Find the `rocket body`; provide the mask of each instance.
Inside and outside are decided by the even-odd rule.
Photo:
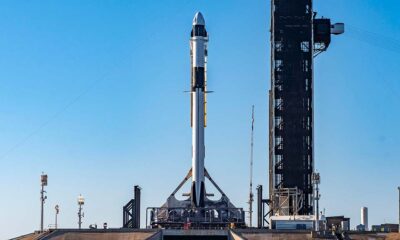
[[[192,205],[195,207],[204,207],[205,193],[205,187],[204,183],[205,179],[204,174],[205,145],[204,140],[204,130],[206,123],[206,101],[205,97],[206,91],[206,65],[207,49],[208,35],[205,28],[205,22],[202,15],[199,11],[194,17],[193,22],[190,41],[191,53],[191,101],[191,116],[192,138],[192,182],[191,195]]]

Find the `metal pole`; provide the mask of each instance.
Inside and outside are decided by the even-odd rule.
[[[82,220],[81,222],[82,216],[82,206],[83,205],[79,204],[78,217],[79,218],[78,223],[78,228],[81,229],[81,228]]]
[[[399,234],[400,232],[400,186],[398,187],[399,193]]]
[[[319,201],[320,197],[319,190],[320,178],[320,174],[316,172],[315,171],[312,175],[312,180],[315,187],[314,198],[315,210],[314,214],[315,218],[315,231],[319,231]]]
[[[257,188],[257,226],[258,228],[262,228],[263,226],[263,218],[264,218],[262,198],[262,185],[259,185]]]
[[[59,207],[58,203],[55,207],[55,229],[59,228],[58,227],[57,219],[59,211]]]
[[[47,186],[48,180],[48,179],[47,175],[42,172],[41,179],[41,192],[40,190],[41,198],[40,196],[41,204],[41,216],[40,227],[40,231],[43,232],[44,228],[44,205],[45,201],[47,198],[47,196],[43,195],[47,192],[44,190],[44,186]]]
[[[141,188],[138,185],[134,186],[134,220],[133,228],[135,228],[139,229],[140,227],[140,217],[141,193]]]
[[[252,225],[253,207],[254,196],[253,191],[253,168],[253,151],[254,127],[254,105],[252,105],[252,113],[251,132],[251,140],[250,159],[250,173],[249,200],[249,226],[251,229]]]
[[[84,213],[82,211],[82,205],[84,205],[85,200],[82,195],[79,195],[78,198],[78,203],[79,207],[78,212],[78,225],[79,229],[81,229],[82,221],[82,217],[84,217]]]
[[[41,195],[41,224],[40,231],[43,232],[44,212],[44,186],[42,183],[41,188],[41,193],[40,191]]]
[[[318,182],[316,185],[316,229],[315,227],[316,231],[319,231],[319,191]]]

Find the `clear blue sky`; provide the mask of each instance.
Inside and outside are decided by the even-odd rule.
[[[215,91],[209,98],[206,138],[206,166],[214,178],[237,206],[247,207],[250,122],[251,104],[256,105],[255,162],[255,184],[267,185],[267,140],[269,72],[269,0],[183,1],[76,1],[9,1],[0,1],[0,161],[1,165],[0,184],[0,239],[27,233],[39,228],[40,205],[39,198],[39,176],[43,170],[49,175],[48,198],[45,211],[45,226],[54,222],[54,204],[60,204],[59,222],[61,227],[77,227],[77,197],[81,192],[86,199],[84,225],[107,222],[110,227],[120,227],[122,223],[121,207],[132,197],[133,184],[143,187],[143,207],[161,205],[189,170],[191,163],[191,140],[189,96],[182,91],[188,90],[190,78],[189,39],[192,17],[196,11],[203,11],[210,35],[208,89]],[[322,173],[321,208],[326,208],[327,215],[345,214],[350,217],[353,226],[359,224],[360,207],[369,206],[370,224],[396,221],[400,163],[400,109],[399,105],[400,91],[400,20],[398,16],[400,5],[397,0],[317,0],[314,7],[319,14],[347,24],[347,34],[334,38],[329,51],[319,56],[315,63],[315,150],[316,168]]]

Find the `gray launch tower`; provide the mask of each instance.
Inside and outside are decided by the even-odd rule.
[[[340,23],[331,25],[330,19],[321,18],[317,19],[313,9],[312,0],[271,0],[271,89],[269,95],[269,105],[270,109],[269,116],[269,192],[270,216],[307,215],[314,215],[313,175],[314,171],[314,137],[313,128],[314,122],[313,111],[313,58],[320,53],[328,48],[331,40],[331,34],[340,34],[344,32],[344,25]]]

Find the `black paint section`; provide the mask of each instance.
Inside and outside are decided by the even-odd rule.
[[[194,25],[191,32],[191,37],[198,36],[207,37],[207,31],[205,30],[205,26],[203,25]]]
[[[194,67],[192,70],[192,80],[193,78],[192,87],[192,91],[196,90],[194,89],[197,88],[201,88],[204,92],[205,86],[205,71],[204,67]]]
[[[270,130],[270,137],[275,141],[270,143],[270,156],[270,160],[275,159],[275,165],[271,166],[275,171],[274,179],[279,179],[272,188],[292,188],[296,187],[303,191],[304,196],[303,201],[304,206],[299,213],[305,215],[313,214],[312,201],[312,194],[313,188],[311,178],[313,168],[313,116],[312,103],[313,91],[312,87],[313,83],[312,64],[313,58],[311,49],[313,45],[312,38],[312,20],[313,16],[312,5],[312,0],[272,0],[273,7],[272,14],[273,19],[271,28],[272,36],[272,46],[271,91],[272,95],[270,99],[271,103],[270,118],[271,125]]]
[[[195,182],[192,182],[191,192],[191,196],[192,206],[197,207],[204,207],[205,190],[205,186],[203,181],[201,184],[200,193],[200,196],[196,196]],[[196,205],[197,199],[196,197],[199,197],[200,199],[199,206]]]

